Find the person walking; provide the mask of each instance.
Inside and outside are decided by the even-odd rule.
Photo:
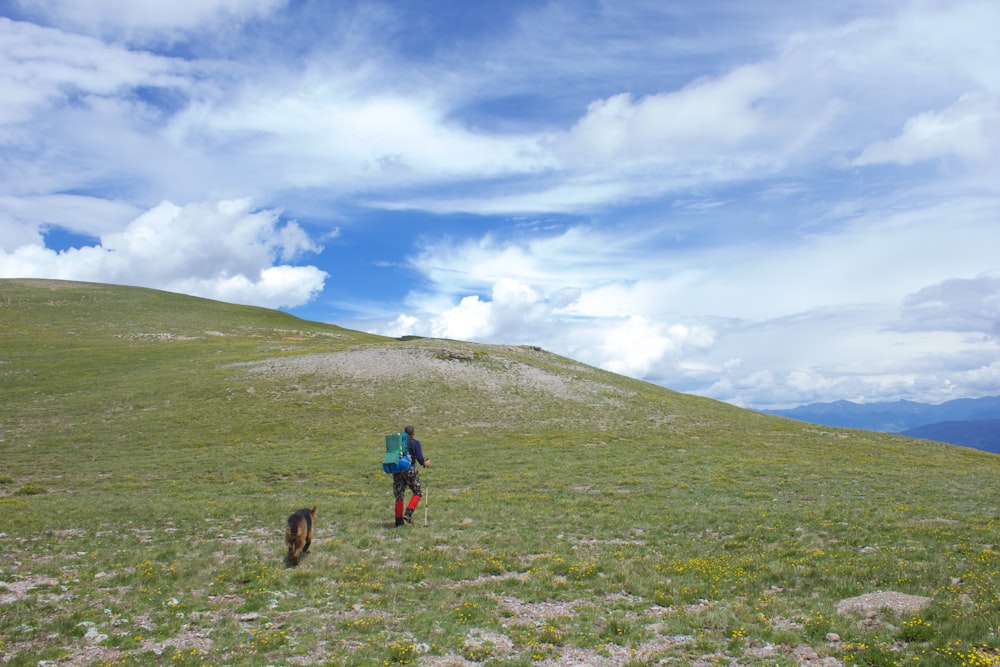
[[[404,430],[407,435],[407,449],[413,464],[408,471],[393,473],[393,490],[395,498],[395,526],[399,527],[407,523],[412,523],[412,516],[423,495],[423,491],[418,473],[417,464],[425,468],[430,467],[430,461],[424,457],[421,442],[415,438],[413,425],[407,425]],[[407,487],[411,490],[413,494],[404,511],[404,498]]]

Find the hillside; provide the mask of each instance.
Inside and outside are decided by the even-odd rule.
[[[0,280],[0,662],[13,665],[554,665],[866,664],[997,665],[1000,646],[997,455],[884,433],[818,427],[679,393],[590,367],[537,348],[374,336],[279,313],[144,289],[53,281]],[[414,524],[393,529],[391,479],[380,471],[384,434],[413,423],[433,466],[420,473],[427,491]],[[312,505],[318,506],[314,547],[297,568],[284,564],[284,517]]]

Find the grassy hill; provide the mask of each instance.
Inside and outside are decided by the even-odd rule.
[[[671,391],[580,364],[536,348],[378,337],[273,312],[138,288],[50,281],[2,280],[0,295],[0,663],[12,665],[397,665],[690,665],[733,664],[1000,665],[999,456],[881,433],[818,427]],[[413,525],[393,529],[391,481],[380,469],[384,434],[413,423],[433,466],[420,473],[428,491]],[[282,531],[288,513],[318,505],[313,551],[295,568],[285,567]]]

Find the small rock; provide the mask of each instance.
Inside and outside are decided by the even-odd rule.
[[[95,644],[101,643],[107,639],[108,635],[101,633],[94,627],[90,627],[84,635],[84,639],[89,642]]]

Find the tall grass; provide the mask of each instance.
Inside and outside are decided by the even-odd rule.
[[[397,664],[661,664],[794,664],[827,657],[865,665],[999,665],[1000,645],[999,456],[878,433],[822,428],[766,416],[614,375],[530,348],[381,338],[263,310],[132,288],[43,281],[0,281],[0,659],[7,664],[374,665]],[[382,434],[415,423],[433,467],[420,473],[429,493],[414,525],[394,530],[389,478],[381,472]],[[296,569],[283,563],[282,522],[292,510],[318,505],[313,550]],[[429,363],[448,372],[366,372],[298,362],[354,355]],[[838,613],[840,601],[876,591],[927,598],[919,609]]]

